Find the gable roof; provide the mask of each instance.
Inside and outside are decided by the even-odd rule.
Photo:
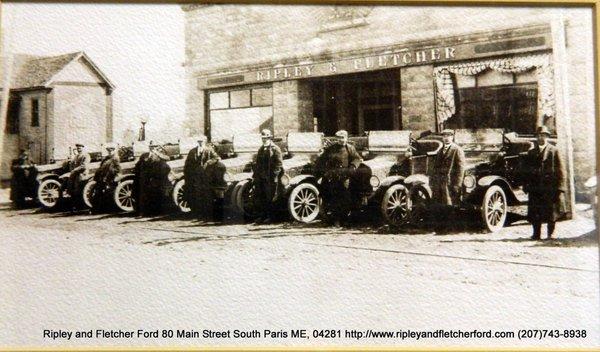
[[[22,54],[15,54],[13,58],[13,70],[10,85],[10,89],[23,89],[37,87],[48,87],[52,82],[52,78],[73,61],[83,58],[104,81],[109,87],[114,88],[114,86],[108,79],[89,58],[85,53],[80,51],[56,56],[38,56]],[[4,82],[0,82],[0,85],[4,86]]]

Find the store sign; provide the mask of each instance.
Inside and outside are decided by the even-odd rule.
[[[451,60],[455,58],[455,48],[451,47],[443,47],[424,50],[412,51],[407,50],[389,54],[385,54],[323,63],[319,63],[278,68],[278,67],[257,71],[255,74],[255,81],[258,82],[275,80],[296,79],[336,74],[341,74],[398,67],[430,63],[442,60]]]

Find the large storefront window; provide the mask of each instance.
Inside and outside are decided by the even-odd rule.
[[[555,132],[554,107],[554,87],[552,67],[549,54],[527,56],[462,63],[449,66],[436,67],[434,71],[436,91],[436,101],[437,119],[440,127],[457,128],[501,128],[523,134],[533,134],[537,125],[545,124]]]
[[[231,141],[234,134],[245,133],[258,133],[261,129],[268,128],[272,130],[273,126],[272,117],[272,87],[255,87],[257,88],[235,89],[225,91],[209,92],[208,99],[210,126],[210,134],[212,141],[219,142],[224,140]]]

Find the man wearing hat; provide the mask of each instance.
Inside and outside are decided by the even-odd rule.
[[[276,210],[274,204],[278,197],[281,190],[280,179],[284,172],[282,153],[279,147],[273,143],[273,137],[271,131],[264,128],[261,132],[262,145],[259,149],[257,154],[255,166],[253,172],[253,180],[261,216],[255,221],[258,223],[268,223],[273,219]]]
[[[452,212],[453,208],[459,205],[465,169],[465,159],[464,152],[461,147],[454,143],[454,131],[450,129],[443,129],[442,135],[443,146],[435,156],[433,168],[431,170],[429,183],[432,191],[432,200],[436,211],[432,212],[437,226],[437,230],[442,230],[442,226],[446,225]]]
[[[147,156],[140,157],[141,163],[138,168],[139,172],[138,205],[138,212],[142,215],[155,215],[161,213],[171,202],[169,196],[170,182],[169,177],[171,169],[167,162],[170,159],[162,145],[155,144],[150,146],[150,151]]]
[[[550,135],[549,129],[545,126],[539,126],[536,131],[536,142],[534,147],[527,152],[526,161],[524,164],[524,170],[526,177],[526,183],[524,189],[528,194],[528,219],[533,227],[533,231],[532,240],[539,240],[541,237],[541,229],[542,223],[547,223],[547,238],[552,239],[555,227],[555,223],[561,216],[565,209],[564,198],[564,193],[566,190],[566,179],[561,158],[556,147],[548,142]]]
[[[103,159],[98,169],[94,175],[94,180],[96,183],[93,190],[92,201],[92,212],[97,212],[101,211],[113,203],[112,196],[115,186],[115,180],[121,171],[120,160],[117,152],[116,151],[117,147],[115,143],[107,143],[105,147],[107,154]]]
[[[220,158],[213,148],[206,143],[206,136],[200,135],[197,140],[198,145],[189,151],[185,163],[183,172],[185,181],[184,192],[184,196],[193,213],[200,219],[212,218],[213,213],[213,205],[215,198],[213,192],[208,170],[210,166],[218,162]]]
[[[68,190],[72,200],[73,200],[73,208],[82,205],[83,200],[81,192],[82,190],[82,183],[83,179],[88,173],[90,161],[90,155],[84,151],[84,145],[80,143],[75,144],[76,150],[75,155],[69,164],[70,174],[68,184]]]
[[[324,206],[331,213],[331,217],[335,225],[339,226],[341,221],[345,221],[351,211],[352,201],[350,190],[350,180],[356,170],[362,162],[362,158],[353,145],[348,143],[348,132],[344,130],[339,130],[335,135],[337,138],[336,142],[326,147],[318,161],[317,170],[317,174],[323,176],[322,183]]]
[[[37,171],[33,162],[29,158],[29,153],[26,149],[21,149],[18,158],[12,160],[11,167],[12,173],[10,193],[10,200],[14,202],[16,207],[19,208],[25,206],[25,197],[35,197],[31,190],[35,190]]]

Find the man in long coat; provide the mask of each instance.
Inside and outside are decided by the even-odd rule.
[[[170,188],[170,183],[169,176],[171,169],[167,162],[169,158],[159,146],[154,146],[139,166],[139,171],[138,200],[138,210],[141,215],[155,215],[160,213],[171,203],[168,192]]]
[[[337,142],[326,147],[318,161],[317,170],[317,174],[323,177],[322,182],[323,197],[325,208],[330,211],[333,222],[337,226],[348,217],[353,203],[351,191],[351,181],[352,177],[362,162],[362,158],[353,145],[348,143],[348,133],[344,130],[336,131]]]
[[[256,159],[256,163],[253,172],[253,181],[255,189],[255,193],[258,207],[261,214],[256,221],[258,223],[269,223],[273,218],[276,211],[274,204],[280,195],[281,190],[280,179],[284,172],[283,167],[283,158],[282,153],[279,147],[273,143],[273,138],[270,130],[264,129],[261,133],[263,145],[259,148]]]
[[[464,152],[461,147],[454,143],[454,131],[446,128],[442,133],[443,146],[434,158],[434,164],[429,177],[429,182],[432,192],[432,201],[434,206],[432,215],[438,226],[437,230],[441,230],[441,226],[444,226],[450,220],[449,217],[460,203],[460,199],[465,170],[465,157]]]
[[[76,143],[76,153],[69,165],[70,173],[68,183],[68,190],[72,200],[73,200],[73,208],[82,204],[82,185],[83,180],[87,175],[89,171],[90,155],[84,151],[84,145],[80,143]]]
[[[116,151],[116,146],[112,143],[110,143],[105,146],[108,155],[104,157],[98,169],[94,175],[94,180],[96,183],[94,187],[92,199],[92,211],[95,212],[101,211],[108,208],[113,202],[112,194],[115,188],[115,180],[121,171],[120,160],[117,152]]]
[[[207,169],[221,159],[211,146],[206,144],[206,137],[201,135],[198,139],[198,146],[190,150],[186,159],[183,172],[185,181],[184,192],[184,196],[193,213],[200,219],[212,218],[213,214],[213,205],[215,196],[209,175]]]
[[[528,192],[528,219],[533,227],[533,232],[532,239],[537,240],[541,239],[541,229],[542,223],[547,223],[547,231],[548,239],[552,239],[555,227],[555,223],[562,215],[565,209],[564,192],[566,192],[566,178],[563,168],[563,164],[557,148],[549,143],[550,132],[546,126],[539,126],[536,132],[536,143],[534,147],[527,152],[526,162],[524,164],[526,178],[525,191]]]
[[[29,153],[25,150],[21,150],[19,157],[13,160],[11,165],[12,175],[11,182],[10,199],[14,202],[16,207],[23,207],[25,204],[25,197],[33,197],[33,191],[35,188],[35,182],[37,174],[37,171],[34,165],[29,158]]]

